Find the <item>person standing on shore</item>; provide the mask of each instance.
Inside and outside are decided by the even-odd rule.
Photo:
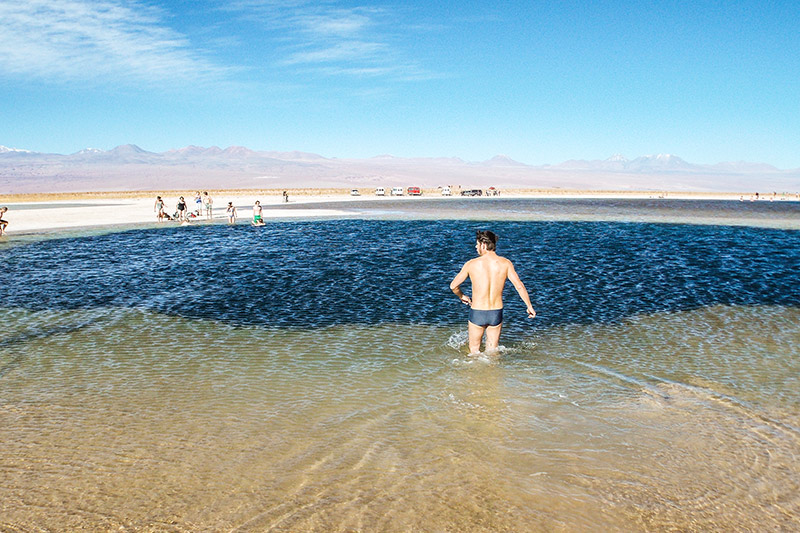
[[[163,200],[161,196],[157,196],[154,206],[154,210],[157,214],[157,218],[158,222],[163,221],[165,213],[164,211],[165,205]]]
[[[3,217],[8,210],[7,206],[3,206],[0,210],[0,236],[4,234],[5,234],[7,226],[8,226],[8,221],[4,220]]]
[[[177,205],[178,219],[181,221],[186,221],[187,219],[186,215],[187,209],[186,203],[183,196],[181,196],[178,201]]]
[[[260,201],[256,200],[253,209],[253,219],[252,224],[258,226],[265,225],[262,216],[262,207]]]
[[[231,224],[235,224],[237,215],[236,208],[233,204],[233,202],[229,202],[228,205],[227,209],[228,223]]]
[[[209,196],[208,192],[204,190],[203,196],[204,194],[204,201],[206,213],[206,216],[209,220],[213,218],[213,200],[211,196]]]
[[[479,354],[482,338],[486,335],[486,352],[498,349],[503,320],[503,307],[502,294],[506,280],[510,280],[527,307],[527,318],[534,318],[536,313],[532,306],[528,292],[515,270],[513,262],[496,254],[497,235],[490,231],[477,231],[475,248],[479,256],[467,262],[450,284],[450,289],[465,304],[470,306],[468,328],[470,354]],[[472,297],[465,295],[459,286],[469,277],[472,284]]]
[[[199,191],[196,191],[195,196],[195,205],[196,207],[195,212],[196,217],[200,217],[202,213],[203,204],[201,195]]]

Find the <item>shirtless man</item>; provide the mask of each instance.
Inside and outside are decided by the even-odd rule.
[[[253,209],[253,218],[252,225],[257,226],[261,226],[265,225],[262,215],[262,206],[260,205],[260,201],[256,200]]]
[[[532,306],[528,292],[516,272],[512,262],[496,253],[497,236],[492,231],[477,231],[476,248],[478,257],[466,262],[449,286],[463,303],[470,306],[468,329],[470,354],[479,353],[482,338],[486,333],[486,352],[498,349],[503,317],[503,308],[502,293],[506,280],[510,280],[527,307],[528,318],[534,318],[536,314]],[[472,281],[472,298],[462,293],[460,286],[469,277]]]

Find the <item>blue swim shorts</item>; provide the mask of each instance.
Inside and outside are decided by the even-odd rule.
[[[482,310],[470,309],[469,314],[469,322],[481,327],[499,326],[503,320],[503,308],[499,309],[489,310]]]

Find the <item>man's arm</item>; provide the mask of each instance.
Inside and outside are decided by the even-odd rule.
[[[532,306],[528,292],[526,288],[516,272],[513,263],[509,262],[508,274],[508,278],[517,291],[520,297],[527,306],[527,313],[529,318],[535,318],[536,313]]]
[[[469,275],[468,262],[463,266],[461,270],[456,276],[450,284],[450,288],[454,294],[456,294],[462,302],[467,305],[471,305],[471,300],[469,296],[465,295],[461,289],[460,290],[460,285],[466,280]]]

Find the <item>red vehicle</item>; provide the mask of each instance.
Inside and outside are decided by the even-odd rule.
[[[420,187],[408,187],[407,192],[408,196],[418,196],[422,195],[422,192]]]

